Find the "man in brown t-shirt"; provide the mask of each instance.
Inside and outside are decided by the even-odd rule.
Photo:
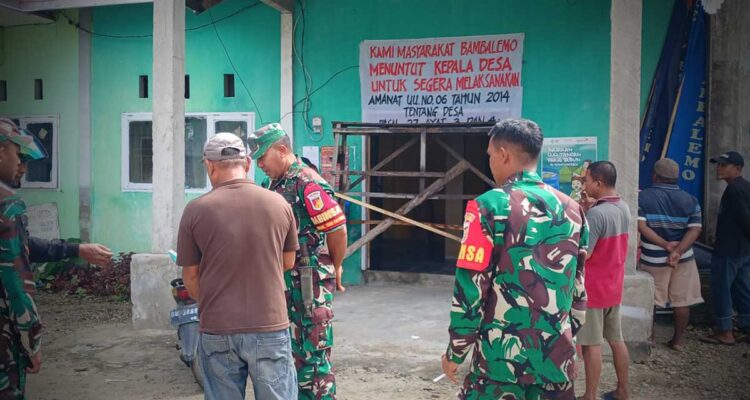
[[[297,386],[288,328],[283,270],[293,268],[298,245],[295,220],[291,208],[282,196],[257,186],[246,178],[249,162],[244,144],[240,138],[230,133],[219,133],[204,145],[204,163],[213,187],[212,191],[190,202],[184,210],[179,229],[177,251],[177,264],[183,266],[183,280],[192,297],[198,301],[201,336],[198,351],[204,376],[205,399],[244,399],[247,376],[251,378],[256,399],[297,399]]]

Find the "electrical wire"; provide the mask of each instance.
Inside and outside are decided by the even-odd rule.
[[[195,27],[191,28],[187,28],[186,31],[193,31],[202,29],[211,25],[214,25],[240,14],[246,11],[262,4],[262,2],[258,1],[254,3],[239,9],[233,13],[223,17],[216,20],[212,20],[212,22]],[[210,9],[208,9],[210,17],[212,18],[210,11]]]
[[[39,23],[31,23],[16,25],[6,26],[2,28],[6,29],[10,29],[26,27],[33,26],[39,26],[52,25],[56,23],[56,21],[51,21],[53,22]]]
[[[118,39],[137,39],[153,37],[153,34],[145,35],[113,35],[98,33],[88,29],[81,26],[80,22],[74,20],[67,15],[64,11],[60,10],[59,14],[65,18],[69,24],[74,26],[78,30],[87,33],[92,36],[111,38]]]
[[[59,14],[65,18],[69,24],[74,26],[77,29],[93,36],[117,39],[136,39],[149,38],[153,37],[153,34],[133,35],[117,35],[95,32],[80,25],[81,24],[71,18],[60,9]],[[218,23],[236,16],[263,3],[258,1],[256,2],[241,8],[230,14],[205,24],[185,29],[186,32],[191,32],[206,28],[213,25],[214,26]],[[210,9],[208,10],[210,15]]]
[[[307,107],[307,102],[309,99],[309,83],[311,83],[311,77],[308,70],[304,64],[303,55],[301,56],[299,51],[297,49],[296,40],[293,39],[292,44],[294,57],[298,62],[301,66],[303,70],[303,77],[305,81],[305,95],[302,100],[306,102],[306,109]],[[302,17],[301,13],[296,19],[293,28],[293,38],[297,37],[296,36],[297,28]],[[303,30],[302,39],[302,43],[304,43],[304,28]],[[302,8],[301,2],[300,4],[301,8]]]
[[[335,78],[339,75],[349,70],[359,68],[359,65],[351,65],[340,70],[331,75],[325,82],[315,89],[309,93],[309,97],[310,97],[326,86]],[[291,114],[298,114],[304,111],[290,111],[280,117],[279,121],[280,120]],[[293,109],[308,99],[304,97],[293,104]]]
[[[293,40],[293,53],[303,72],[305,86],[303,98],[294,103],[291,111],[280,117],[279,121],[289,115],[301,113],[307,133],[314,142],[319,142],[323,140],[323,133],[318,134],[314,132],[310,122],[309,114],[312,108],[312,96],[331,82],[342,73],[359,67],[359,65],[352,65],[344,68],[334,73],[322,84],[313,90],[313,80],[304,60],[305,28],[306,24],[305,5],[302,0],[297,0],[300,7],[300,13],[293,26],[293,38],[300,25],[300,43],[298,48],[295,40]],[[214,20],[211,10],[207,9],[211,22],[190,28],[186,28],[186,32],[197,31],[212,26],[230,64],[258,113],[259,120],[264,124],[261,112],[252,94],[232,60],[217,28],[218,23],[234,17],[262,4],[260,0],[239,9],[231,14]],[[135,35],[117,35],[95,32],[82,26],[61,10],[57,12],[71,25],[79,30],[94,36],[118,39],[140,39],[153,37],[153,34]],[[301,104],[303,104],[302,110],[294,111]],[[52,23],[30,24],[27,25],[47,25]]]
[[[303,104],[302,115],[303,122],[306,132],[311,140],[316,143],[321,142],[324,138],[323,133],[316,133],[311,125],[311,120],[309,114],[312,108],[311,93],[311,89],[313,85],[312,77],[308,70],[304,60],[304,52],[306,24],[306,8],[303,0],[297,0],[300,8],[300,14],[293,28],[293,37],[296,37],[297,26],[301,23],[300,34],[300,45],[298,50],[295,41],[293,41],[293,52],[302,69],[305,89],[305,95],[302,100]]]
[[[213,24],[214,30],[219,41],[222,47],[231,66],[241,83],[248,95],[255,108],[258,115],[259,120],[261,121],[261,125],[265,125],[260,109],[257,104],[249,89],[245,83],[242,77],[232,60],[226,46],[219,33],[218,28],[215,23]],[[208,11],[210,19],[213,21],[213,17],[210,8]]]

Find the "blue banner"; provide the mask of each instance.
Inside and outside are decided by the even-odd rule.
[[[676,161],[680,168],[680,187],[695,196],[702,205],[703,196],[705,123],[707,100],[706,82],[707,78],[707,41],[706,18],[702,7],[699,2],[695,8],[691,26],[684,66],[684,71],[680,88],[673,122],[668,135],[669,140],[667,144],[666,157]]]
[[[652,183],[653,166],[662,156],[682,76],[682,68],[688,41],[688,34],[692,17],[692,11],[686,0],[676,0],[674,6],[664,43],[651,88],[647,107],[640,132],[640,163],[639,188],[644,189],[650,187]]]

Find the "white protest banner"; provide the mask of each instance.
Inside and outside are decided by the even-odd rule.
[[[485,122],[521,116],[522,96],[521,77],[524,33],[513,34],[398,40],[363,41],[360,46],[360,74],[362,117],[363,122],[389,123],[430,123]]]

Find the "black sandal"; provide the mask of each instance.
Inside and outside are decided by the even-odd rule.
[[[714,335],[708,335],[710,336],[701,337],[699,341],[710,344],[731,346],[735,345],[736,341],[732,342],[728,342],[720,339]]]

